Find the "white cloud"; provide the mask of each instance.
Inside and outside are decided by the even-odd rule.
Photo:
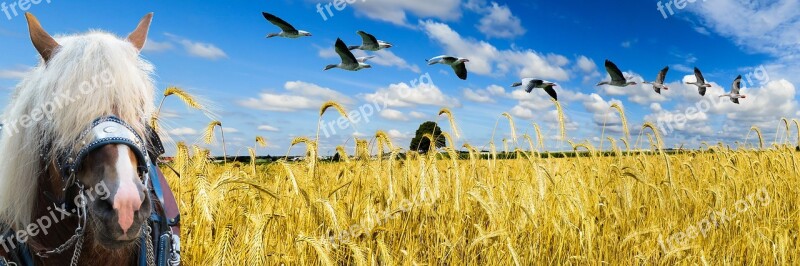
[[[511,115],[524,119],[532,119],[536,117],[532,111],[519,105],[515,105],[509,112]]]
[[[577,62],[576,60],[576,64],[579,68],[581,70],[585,73],[591,73],[597,70],[597,66],[595,62],[587,57],[585,56],[579,56]]]
[[[671,67],[671,70],[676,70],[682,72],[692,73],[693,72],[693,68],[683,64],[675,64],[669,67]]]
[[[470,72],[482,75],[502,75],[513,72],[521,77],[537,77],[546,79],[565,80],[569,78],[568,72],[562,67],[570,61],[566,57],[555,54],[544,54],[528,49],[519,49],[501,50],[487,42],[464,38],[446,24],[428,20],[420,22],[420,26],[431,39],[441,44],[447,54],[470,59],[467,67]]]
[[[332,100],[336,101],[341,104],[350,104],[354,101],[349,97],[339,92],[329,88],[320,86],[315,84],[301,81],[291,81],[285,83],[285,89],[303,96],[320,98],[326,100]]]
[[[597,66],[595,62],[591,59],[585,56],[581,55],[576,61],[576,66],[577,70],[581,72],[584,76],[583,79],[583,83],[589,83],[593,80],[599,78],[601,75],[599,71],[597,70]]]
[[[384,118],[389,120],[400,121],[407,121],[408,119],[403,113],[397,110],[391,109],[385,109],[380,111],[380,116]]]
[[[467,88],[468,89],[464,89],[463,95],[465,99],[474,102],[483,103],[494,102],[490,95],[487,94],[482,92],[482,90],[474,90]]]
[[[651,111],[654,112],[659,112],[663,110],[662,106],[658,103],[651,103],[650,108]]]
[[[341,104],[349,104],[353,102],[352,99],[334,90],[311,83],[299,81],[291,81],[285,83],[284,87],[289,93],[282,94],[266,92],[260,93],[257,98],[249,98],[238,101],[239,105],[252,109],[269,111],[290,112],[305,109],[318,109],[325,101],[332,100],[339,102]]]
[[[513,15],[511,11],[507,5],[500,5],[494,1],[489,5],[477,4],[473,1],[472,1],[466,5],[469,9],[484,15],[476,26],[479,31],[490,38],[513,38],[525,34],[526,30],[522,27],[520,19]]]
[[[161,42],[150,39],[148,39],[145,44],[145,45],[142,50],[142,52],[161,52],[169,50],[173,48],[173,45],[169,42],[167,41]]]
[[[528,93],[522,89],[518,89],[511,92],[506,96],[518,101],[518,106],[527,109],[539,110],[543,110],[548,109],[554,106],[549,95],[547,95],[545,91],[541,89],[534,90],[530,93]]]
[[[620,117],[615,110],[610,109],[612,104],[616,103],[624,108],[621,101],[614,99],[606,101],[599,94],[592,93],[583,101],[583,105],[586,110],[592,114],[592,122],[598,127],[605,125],[606,129],[617,133],[622,132],[622,122]]]
[[[638,41],[638,39],[634,39],[632,40],[627,40],[622,42],[621,45],[624,48],[628,48],[632,47],[632,45],[637,43]]]
[[[390,84],[388,88],[378,89],[375,93],[362,95],[366,101],[373,102],[384,103],[388,106],[393,107],[412,107],[418,105],[430,105],[440,107],[460,107],[460,102],[456,98],[446,95],[434,84],[421,83],[414,88],[405,83]]]
[[[435,18],[443,20],[455,20],[461,18],[460,0],[383,0],[379,1],[375,0],[367,1],[356,1],[352,5],[358,15],[363,15],[371,19],[388,22],[397,25],[406,26],[410,27],[408,20],[408,15],[414,15],[420,18]]]
[[[505,90],[503,87],[496,85],[491,85],[485,89],[479,89],[473,90],[468,88],[464,89],[463,94],[464,98],[470,101],[482,103],[495,102],[494,96],[501,96],[505,95]]]
[[[412,111],[408,114],[412,117],[417,119],[421,119],[427,117],[425,114],[415,111]]]
[[[703,25],[725,37],[729,37],[737,44],[752,51],[769,53],[777,56],[795,54],[800,50],[800,20],[797,15],[797,10],[800,10],[800,2],[795,0],[752,1],[746,0],[717,0],[703,2],[702,4],[690,5],[689,10],[695,13]]]
[[[273,126],[269,125],[261,125],[256,129],[263,131],[277,132],[280,131],[279,129]]]
[[[403,133],[396,129],[392,129],[387,132],[388,136],[393,139],[393,142],[397,142],[394,140],[402,140],[411,139],[412,135],[407,133]]]
[[[227,58],[227,55],[224,51],[213,44],[200,42],[195,41],[169,33],[165,33],[165,35],[182,45],[188,54],[195,57],[206,58],[204,59],[215,60],[225,58]]]
[[[199,133],[194,129],[186,127],[182,127],[180,128],[176,128],[168,131],[168,132],[170,135],[181,136],[187,136],[196,135]]]
[[[13,69],[0,69],[0,79],[4,79],[17,80],[21,79],[29,72],[31,68],[26,66],[21,66]]]
[[[224,133],[239,133],[240,131],[238,129],[230,127],[222,127]]]

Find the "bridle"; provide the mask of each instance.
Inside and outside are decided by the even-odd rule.
[[[94,120],[88,128],[81,133],[76,141],[79,145],[70,150],[63,152],[56,160],[56,166],[65,184],[66,188],[80,183],[75,176],[84,159],[92,152],[106,145],[113,144],[120,144],[128,146],[133,152],[137,160],[137,170],[144,184],[147,184],[149,176],[148,172],[151,166],[150,158],[148,155],[144,140],[131,126],[124,121],[114,116],[104,116]]]
[[[89,127],[82,132],[76,140],[73,148],[60,153],[54,161],[55,167],[64,184],[63,191],[66,199],[61,203],[46,194],[57,207],[68,211],[74,208],[78,219],[78,225],[73,234],[67,241],[52,250],[40,250],[33,252],[37,256],[45,258],[55,254],[60,254],[74,246],[74,250],[70,264],[76,266],[81,252],[87,219],[87,203],[86,186],[76,176],[84,160],[89,154],[106,145],[113,144],[127,145],[133,153],[137,160],[137,171],[142,182],[146,188],[150,184],[152,164],[145,141],[129,124],[115,116],[104,116],[94,120]],[[151,235],[152,229],[147,221],[142,225],[146,248],[146,257],[147,265],[155,265],[155,258]],[[71,200],[67,192],[71,188],[77,188],[78,192],[76,199],[80,199],[80,203]]]

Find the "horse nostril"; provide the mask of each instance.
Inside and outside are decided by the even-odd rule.
[[[109,216],[113,215],[114,209],[113,210],[113,205],[110,199],[102,200],[103,199],[95,201],[95,205],[96,209],[99,213],[98,214],[102,216]]]

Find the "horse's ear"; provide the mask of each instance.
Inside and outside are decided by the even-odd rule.
[[[28,24],[30,37],[34,46],[37,50],[44,60],[46,62],[50,60],[55,52],[60,46],[51,35],[48,34],[42,27],[39,21],[32,13],[26,12],[26,17]]]
[[[134,31],[130,33],[126,40],[130,41],[140,52],[144,46],[146,42],[147,37],[150,25],[153,16],[153,12],[147,14],[142,18],[137,27]]]

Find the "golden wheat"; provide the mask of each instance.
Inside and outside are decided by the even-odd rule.
[[[603,156],[587,139],[579,143],[564,139],[578,152],[575,158],[542,159],[545,144],[538,125],[534,124],[538,145],[527,134],[523,135],[529,147],[527,151],[506,146],[500,159],[493,141],[489,142],[488,157],[468,142],[462,145],[470,158],[462,160],[450,131],[441,133],[448,146],[423,154],[407,151],[403,157],[384,131],[377,131],[372,139],[355,139],[355,160],[351,161],[343,144],[335,148],[342,162],[318,161],[318,142],[307,137],[294,137],[288,150],[305,143],[305,162],[289,162],[284,159],[264,164],[256,164],[255,147],[248,148],[252,165],[212,162],[207,149],[178,142],[175,158],[168,166],[176,171],[164,171],[179,200],[182,217],[183,261],[188,265],[512,265],[567,264],[653,265],[694,264],[714,265],[735,264],[792,264],[800,259],[797,244],[796,187],[800,186],[800,156],[792,149],[782,147],[765,149],[759,128],[751,127],[759,136],[759,149],[732,149],[722,143],[711,145],[703,142],[703,150],[668,152],[656,124],[645,122],[640,133],[647,136],[656,152],[635,153],[629,144],[629,132],[621,138],[627,152],[622,152],[614,137],[607,137],[615,156]],[[377,158],[369,152],[371,143],[379,148]],[[700,233],[704,222],[715,223]],[[433,134],[423,135],[434,144]],[[385,147],[392,153],[384,159]],[[793,120],[800,133],[800,122]]]

